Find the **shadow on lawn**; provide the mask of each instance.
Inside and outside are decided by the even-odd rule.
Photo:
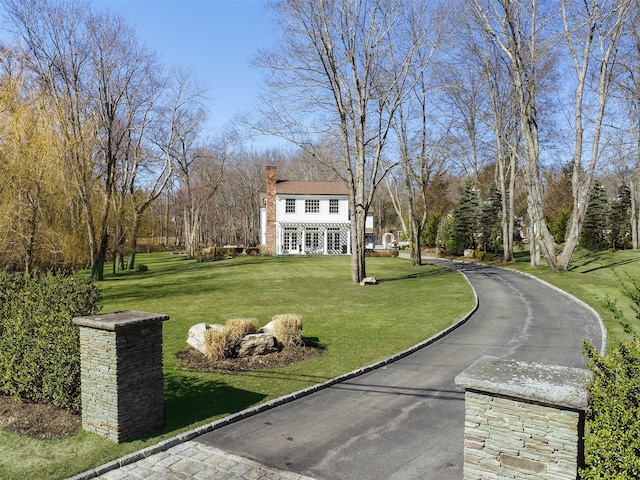
[[[408,274],[396,277],[382,278],[378,278],[378,283],[384,283],[388,282],[406,280],[424,278],[432,278],[445,275],[450,273],[450,271],[438,268],[434,269],[425,270]]]
[[[580,273],[589,273],[603,269],[606,269],[634,263],[640,262],[640,257],[626,259],[614,262],[610,262],[595,266],[592,268],[584,268],[593,263],[598,262],[603,260],[604,256],[596,253],[593,253],[586,257],[586,261],[582,261],[572,266],[567,270],[572,271],[576,271]]]
[[[162,431],[157,433],[169,432],[180,429],[212,417],[233,413],[257,404],[267,396],[263,394],[230,387],[223,382],[185,375],[178,372],[165,373],[165,426]]]

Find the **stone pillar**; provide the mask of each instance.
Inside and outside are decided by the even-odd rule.
[[[77,317],[72,321],[79,326],[81,366],[82,428],[119,443],[137,439],[164,426],[164,383],[162,367],[162,322],[169,319],[167,315],[135,311],[122,311],[108,314]]]
[[[265,252],[272,255],[276,253],[276,195],[277,173],[277,166],[266,166],[266,245]]]
[[[583,444],[585,412],[588,404],[587,381],[591,372],[583,369],[506,360],[485,356],[456,377],[456,383],[465,388],[464,480],[476,480],[489,478],[499,480],[516,478],[524,480],[546,478],[574,480],[578,477],[578,469],[584,466],[584,448]]]

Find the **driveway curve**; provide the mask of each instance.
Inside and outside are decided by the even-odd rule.
[[[200,436],[194,440],[265,464],[318,479],[399,479],[461,479],[463,463],[464,391],[454,383],[454,378],[483,355],[583,368],[585,360],[581,353],[581,344],[585,339],[600,349],[604,340],[599,319],[593,311],[571,297],[531,277],[514,272],[480,265],[426,260],[461,272],[468,278],[479,299],[478,309],[466,322],[444,337],[402,359],[362,375]]]

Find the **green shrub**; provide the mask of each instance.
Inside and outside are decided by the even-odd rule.
[[[453,240],[446,240],[444,245],[444,249],[446,253],[446,254],[453,255],[460,255],[463,254],[457,251],[456,242]]]
[[[196,255],[198,262],[210,262],[228,258],[232,258],[237,256],[242,253],[243,249],[242,247],[210,247],[200,252]],[[254,250],[260,251],[257,247]]]
[[[581,473],[581,479],[640,479],[640,341],[636,339],[626,344],[621,345],[608,355],[602,357],[591,346],[587,346],[587,353],[594,376],[594,380],[590,387],[590,405],[587,414],[587,434],[585,438],[585,458],[587,466]]]
[[[135,269],[136,272],[144,272],[148,271],[148,267],[146,265],[142,264],[136,264]]]
[[[590,386],[590,402],[586,420],[585,453],[586,468],[581,471],[581,478],[585,480],[598,479],[640,479],[640,339],[615,303],[608,298],[602,303],[622,324],[627,333],[632,333],[634,338],[629,343],[619,344],[611,353],[601,356],[591,344],[585,344],[585,350],[594,378]],[[633,288],[625,286],[622,293],[635,304],[636,316],[640,318],[640,283],[634,282]]]
[[[437,243],[438,235],[438,230],[443,218],[443,215],[439,213],[429,213],[427,222],[424,229],[423,229],[421,238],[422,244],[428,247],[436,247],[438,242]]]
[[[49,274],[43,275],[20,275],[0,274],[0,393],[35,402],[47,402],[71,410],[80,410],[80,361],[78,328],[71,321],[74,316],[98,313],[100,296],[97,286],[75,277]]]
[[[476,251],[475,253],[474,251],[474,256],[480,260],[486,262],[490,262],[495,260],[495,254],[494,254],[490,252],[480,251]]]
[[[382,250],[366,249],[365,252],[365,257],[389,257],[392,255],[391,254],[389,250]]]

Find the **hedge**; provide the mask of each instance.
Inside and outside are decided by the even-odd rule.
[[[611,311],[627,333],[631,334],[632,340],[624,343],[619,342],[609,354],[602,355],[591,345],[585,342],[585,350],[594,378],[590,386],[590,402],[586,420],[585,453],[586,466],[580,473],[583,480],[605,479],[630,480],[640,478],[640,338],[630,322],[611,299],[607,298],[603,302],[603,306]],[[640,321],[640,282],[633,282],[631,286],[623,286],[623,293],[631,302],[636,314],[636,319]]]
[[[0,394],[9,395],[26,401],[51,403],[57,406],[76,411],[80,410],[80,357],[78,328],[71,322],[74,316],[93,314],[99,311],[100,294],[98,288],[90,282],[71,276],[49,274],[14,274],[0,273]]]

